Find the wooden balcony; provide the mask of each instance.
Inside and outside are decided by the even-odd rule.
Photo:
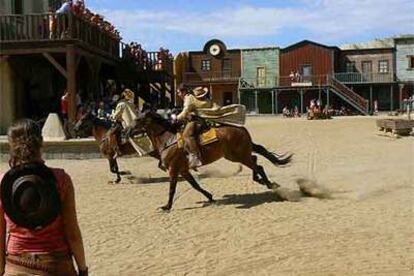
[[[391,83],[395,81],[394,75],[390,73],[365,73],[354,72],[350,73],[335,73],[334,76],[336,79],[343,83],[348,84],[381,83]]]
[[[186,83],[194,83],[211,82],[209,83],[215,82],[219,83],[238,82],[240,77],[240,73],[239,72],[227,71],[206,71],[201,73],[197,72],[185,72],[184,75],[183,82]]]
[[[17,14],[9,15],[0,15],[0,41],[2,50],[14,50],[19,48],[42,47],[56,47],[73,42],[80,42],[101,52],[108,56],[116,59],[120,59],[123,53],[122,48],[124,48],[119,38],[82,18],[71,14],[60,15],[47,13],[41,14],[27,14],[21,15]]]

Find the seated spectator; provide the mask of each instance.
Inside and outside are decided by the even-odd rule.
[[[282,111],[283,116],[286,117],[290,117],[291,116],[290,113],[291,115],[290,111],[287,106],[285,106]]]

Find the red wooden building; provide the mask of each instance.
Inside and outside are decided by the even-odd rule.
[[[227,105],[237,102],[238,81],[241,75],[241,63],[240,50],[236,49],[227,49],[226,45],[220,40],[214,39],[207,42],[204,46],[202,51],[191,51],[187,53],[180,53],[176,58],[175,63],[177,84],[182,83],[190,87],[204,86],[208,87],[213,101],[220,105]]]

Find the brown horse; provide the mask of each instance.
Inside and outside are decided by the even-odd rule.
[[[250,135],[244,127],[238,127],[226,125],[220,125],[216,130],[218,141],[200,147],[202,163],[205,165],[224,157],[224,158],[233,162],[238,162],[252,169],[253,173],[253,180],[263,185],[265,185],[270,189],[279,187],[278,183],[272,183],[268,178],[262,166],[257,164],[257,156],[252,154],[253,152],[263,156],[275,165],[284,165],[291,161],[292,154],[286,155],[278,155],[269,151],[260,145],[253,143]],[[179,147],[177,143],[172,143],[176,135],[171,124],[156,113],[152,112],[146,112],[137,122],[137,128],[145,131],[151,140],[155,149],[160,157],[163,166],[168,169],[170,180],[169,198],[167,205],[160,207],[164,210],[169,210],[172,208],[178,177],[180,175],[189,182],[192,187],[204,195],[210,203],[214,202],[212,194],[202,188],[190,173],[186,153],[183,148]]]
[[[103,156],[108,159],[109,163],[110,171],[116,175],[115,183],[119,183],[121,180],[121,175],[124,175],[128,173],[119,170],[118,163],[116,157],[117,157],[115,148],[118,146],[119,147],[119,151],[123,156],[130,155],[135,155],[138,153],[136,151],[130,143],[123,144],[119,143],[119,138],[121,134],[121,128],[111,128],[113,122],[106,120],[100,119],[88,112],[77,122],[74,128],[74,132],[78,132],[82,131],[87,132],[94,137],[99,144],[100,151]],[[159,159],[156,151],[152,152],[149,155],[155,158]],[[160,165],[158,166],[162,169]]]

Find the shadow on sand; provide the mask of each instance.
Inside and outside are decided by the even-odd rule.
[[[278,196],[278,195],[271,191],[266,191],[266,192],[251,194],[234,194],[224,195],[223,198],[215,200],[217,205],[240,205],[235,208],[242,209],[247,209],[261,205],[265,203],[280,202],[284,200]]]

